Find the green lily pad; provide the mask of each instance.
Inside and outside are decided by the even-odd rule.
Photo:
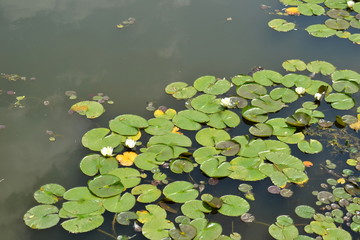
[[[212,146],[207,146],[209,147],[204,147],[198,148],[198,149],[194,151],[193,156],[196,162],[200,164],[201,164],[205,161],[220,153],[220,150],[218,150],[214,147]]]
[[[329,102],[333,108],[341,110],[347,110],[352,108],[353,106],[354,108],[355,103],[352,97],[343,93],[331,93],[333,94],[329,94],[326,98],[325,96],[325,101]]]
[[[212,128],[205,128],[197,132],[195,137],[197,142],[203,146],[214,146],[218,143],[222,141],[230,140],[231,137],[230,136],[226,131]]]
[[[291,116],[286,118],[286,123],[287,123],[293,126],[301,127],[305,126],[309,124],[311,119],[311,115],[310,117],[307,113],[301,112],[296,112]]]
[[[282,102],[278,100],[274,100],[268,95],[263,95],[265,96],[261,96],[252,100],[251,103],[253,106],[258,107],[266,111],[267,112],[276,112],[283,108],[285,106]]]
[[[194,81],[194,87],[199,91],[206,92],[204,93],[215,95],[223,94],[227,92],[230,88],[231,87],[231,83],[227,80],[223,79],[216,79],[216,77],[212,76],[202,76]]]
[[[197,130],[201,129],[202,125],[200,124],[203,123],[207,122],[210,120],[207,114],[204,113],[199,111],[193,110],[184,110],[179,112],[178,113],[178,114],[174,116],[173,120],[173,123],[181,129],[190,130]]]
[[[315,73],[320,73],[324,75],[329,75],[333,73],[336,69],[335,66],[330,63],[323,61],[313,61],[309,63],[308,62],[307,67],[308,71]]]
[[[294,72],[298,71],[302,71],[306,70],[306,63],[305,63],[301,60],[297,59],[293,59],[291,60],[287,60],[282,63],[282,67],[287,71]]]
[[[292,30],[295,29],[296,25],[293,23],[287,21],[283,19],[274,19],[268,22],[268,26],[273,29],[280,32],[287,32]]]
[[[359,83],[357,83],[349,81],[344,81],[341,80],[333,82],[332,86],[335,91],[342,92],[349,94],[352,94],[358,92],[360,90]]]
[[[303,3],[305,4],[300,4],[298,5],[298,9],[301,14],[306,16],[319,15],[323,15],[325,13],[325,9],[321,6],[317,4],[311,3]]]
[[[341,81],[349,81],[354,82],[360,84],[360,74],[354,71],[350,70],[339,70],[334,72],[333,72],[331,76],[332,81],[335,82],[340,80]]]
[[[149,203],[153,202],[158,199],[161,195],[161,190],[159,190],[156,186],[149,184],[142,184],[135,187],[131,190],[131,194],[136,195],[140,195],[137,197],[137,201],[143,203]]]
[[[28,210],[25,214],[23,218],[25,222],[25,224],[31,228],[36,229],[44,229],[49,228],[56,225],[59,222],[60,218],[58,215],[58,211],[59,211],[57,207],[52,205],[38,205]]]
[[[237,91],[236,91],[239,96],[244,98],[247,99],[253,99],[263,95],[267,94],[267,89],[263,86],[259,84],[254,83],[250,83],[248,84],[244,84],[237,88]]]
[[[138,215],[136,213],[132,212],[124,212],[126,211],[122,212],[116,215],[116,220],[119,224],[124,225],[130,225],[131,221],[131,220],[135,220],[138,219]]]
[[[118,166],[118,161],[114,158],[113,157],[109,158],[104,157],[98,154],[91,154],[86,156],[81,160],[80,164],[80,168],[83,173],[89,176],[95,176],[98,172],[101,174],[105,174],[112,170],[117,168]]]
[[[272,152],[274,153],[269,153],[266,155],[266,159],[273,163],[277,165],[279,169],[290,168],[299,169],[297,170],[303,171],[305,170],[305,166],[303,164],[301,160],[296,157],[285,153],[277,152]]]
[[[110,147],[114,148],[121,144],[123,137],[117,134],[112,133],[111,134],[109,129],[105,128],[94,128],[85,133],[82,138],[82,142],[83,146],[88,148],[91,150],[95,151],[99,151],[103,148],[106,147]]]
[[[339,30],[344,30],[349,28],[350,27],[350,23],[347,21],[343,19],[328,19],[325,21],[325,25],[328,27],[332,29]]]
[[[169,234],[172,239],[177,240],[190,240],[194,238],[196,236],[197,232],[196,228],[193,226],[189,224],[180,224],[179,227],[181,229],[178,229],[174,228],[169,230]]]
[[[136,200],[134,196],[127,192],[126,192],[122,195],[118,195],[104,199],[103,204],[104,208],[108,211],[110,212],[119,213],[124,211],[128,211],[134,207],[136,203]]]
[[[257,157],[260,151],[261,152],[266,151],[267,149],[266,142],[261,139],[252,139],[249,143],[241,145],[241,149],[240,150],[239,155],[245,157]]]
[[[229,167],[229,170],[233,172],[228,176],[233,179],[237,179],[247,181],[257,181],[265,178],[266,176],[258,169],[259,165],[264,161],[259,158],[260,157],[249,157],[251,158],[243,157],[239,157],[235,158],[230,161],[231,167]]]
[[[170,162],[170,170],[175,173],[180,174],[184,172],[187,173],[191,172],[194,168],[194,167],[193,163],[187,160],[176,159],[176,160]]]
[[[218,211],[220,213],[227,216],[240,216],[248,211],[249,211],[250,207],[249,203],[244,199],[238,196],[232,195],[225,195],[219,198],[223,201],[223,203],[221,207]]]
[[[265,122],[268,118],[267,111],[263,110],[262,108],[251,106],[246,106],[242,111],[242,116],[247,120],[254,122]]]
[[[310,141],[303,140],[298,143],[298,147],[301,151],[306,153],[313,154],[321,152],[323,148],[321,143],[319,141],[312,139],[310,139]]]
[[[119,194],[124,190],[124,186],[122,184],[120,180],[117,176],[106,174],[104,174],[96,177],[88,182],[88,185],[91,192],[100,197],[110,197]]]
[[[289,88],[294,86],[299,87],[308,88],[311,84],[311,78],[307,76],[299,74],[291,73],[283,76],[283,80],[282,78],[281,82],[285,87]]]
[[[198,96],[191,100],[191,105],[194,109],[204,113],[215,113],[220,111],[224,109],[223,108],[220,103],[221,100],[220,99],[216,99],[216,96],[209,94],[205,94]]]
[[[295,213],[300,217],[308,219],[311,219],[315,213],[315,209],[309,206],[305,205],[300,205],[295,208]]]
[[[309,86],[306,90],[306,92],[312,95],[315,95],[317,93],[325,93],[325,95],[328,95],[332,90],[331,86],[325,82],[317,80],[312,80],[311,83],[310,88]]]
[[[222,231],[222,227],[220,224],[213,222],[207,222],[209,221],[203,218],[198,218],[193,220],[189,223],[197,229],[197,234],[195,238],[193,239],[199,239],[197,240],[204,239],[216,239],[221,235]]]
[[[53,204],[59,201],[59,197],[62,197],[66,190],[65,189],[65,188],[58,184],[47,184],[42,186],[41,185],[40,189],[35,192],[34,195],[35,200],[39,203],[46,204]]]
[[[198,200],[188,200],[190,201],[186,201],[181,207],[181,210],[184,215],[192,219],[200,218],[204,218],[205,214],[203,213],[209,213],[213,210],[210,207],[203,203],[205,202]]]
[[[79,102],[71,106],[70,110],[73,111],[74,111],[81,115],[86,115],[87,118],[92,119],[96,118],[102,115],[105,111],[103,105],[95,101],[81,101],[83,102]]]
[[[174,228],[174,224],[171,222],[165,219],[156,219],[158,220],[149,221],[144,224],[142,228],[142,232],[145,237],[149,239],[163,239],[169,236],[169,230],[173,228]]]
[[[240,117],[235,113],[229,110],[225,110],[220,112],[212,114],[209,115],[209,122],[206,124],[211,127],[220,129],[228,127],[234,128],[240,124]]]
[[[148,127],[148,121],[143,118],[139,116],[130,114],[123,114],[125,115],[120,115],[115,118],[109,122],[109,126],[111,130],[121,135],[132,136],[136,135],[138,132],[140,128],[144,128]]]
[[[163,190],[163,195],[164,193],[165,197],[172,201],[179,203],[184,203],[187,201],[196,199],[199,193],[198,192],[194,187],[192,183],[184,181],[177,181],[167,185]]]
[[[136,157],[134,162],[137,167],[141,169],[150,171],[151,170],[155,168],[158,168],[158,165],[160,165],[163,163],[156,160],[156,158],[157,154],[152,152],[146,152],[141,154],[140,154]],[[169,159],[172,157],[173,153],[171,151]]]
[[[324,24],[313,24],[315,25],[311,25],[305,29],[310,35],[317,37],[326,38],[332,36],[336,34],[337,30],[333,29],[332,29],[328,27]]]
[[[345,9],[349,6],[347,6],[347,1],[343,0],[326,0],[325,2],[325,6],[326,6],[331,9]]]
[[[278,139],[283,142],[289,144],[296,144],[303,140],[304,140],[305,136],[302,132],[299,132],[292,135],[288,136],[277,136]]]
[[[281,0],[279,1],[285,5],[292,5],[296,6],[302,3],[302,1],[298,0]]]
[[[273,238],[278,240],[295,239],[297,238],[299,234],[298,230],[293,224],[293,222],[291,218],[287,216],[282,215],[277,218],[277,222],[276,223],[271,225],[268,229],[270,234]]]
[[[263,71],[258,71],[253,74],[253,78],[255,82],[263,86],[272,86],[274,82],[275,83],[280,83],[282,76],[280,73],[270,70],[261,70]]]
[[[188,86],[188,84],[184,82],[175,82],[166,86],[165,91],[166,93],[171,94],[172,94],[173,97],[177,99],[187,99],[192,97],[197,93],[196,89],[192,86]]]
[[[289,125],[284,118],[272,118],[265,122],[268,124],[272,126],[273,130],[272,134],[276,136],[291,136],[296,131],[296,127]]]
[[[127,167],[123,167],[121,168],[117,168],[112,170],[107,174],[113,175],[119,178],[124,188],[131,188],[138,185],[139,184],[141,180],[140,173],[137,169]]]
[[[354,43],[356,44],[360,44],[360,34],[351,34],[348,39]]]
[[[165,135],[159,136],[154,136],[150,138],[148,142],[148,146],[150,146],[158,144],[164,144],[169,146],[173,146],[190,147],[192,143],[190,138],[184,135],[179,134],[175,133],[170,133]]]
[[[202,163],[200,167],[200,168],[207,176],[212,177],[224,177],[228,176],[231,172],[231,171],[227,169],[231,166],[229,162],[218,161],[220,160],[216,158],[210,158]]]
[[[167,119],[163,118],[153,118],[148,120],[148,124],[149,124],[147,128],[145,128],[145,132],[152,135],[163,135],[171,132],[174,126],[172,122]]]
[[[263,123],[259,123],[252,126],[249,129],[249,131],[250,133],[255,136],[262,137],[266,137],[271,136],[273,131],[273,127],[269,124]]]
[[[309,124],[311,124],[318,123],[319,119],[323,119],[325,117],[324,113],[321,112],[316,110],[311,110],[303,108],[299,108],[301,109],[297,109],[295,113],[304,113],[310,116],[311,119],[310,120]]]
[[[63,222],[61,225],[64,229],[72,233],[81,233],[88,232],[97,228],[103,224],[104,220],[103,216],[99,215],[95,215],[97,216],[86,216],[84,217],[71,219]]]
[[[232,156],[236,155],[239,151],[240,149],[240,145],[237,143],[233,141],[223,141],[218,143],[217,143],[215,147],[216,149],[220,149],[221,150],[221,154],[225,156]]]
[[[336,19],[340,19],[344,17],[346,17],[350,15],[348,11],[344,10],[335,9],[332,9],[328,10],[326,14],[330,17]]]
[[[232,79],[231,79],[233,83],[237,86],[238,86],[242,85],[246,83],[254,82],[253,78],[251,76],[247,75],[240,75],[242,74],[234,76]]]
[[[289,103],[293,102],[297,100],[299,96],[294,90],[286,88],[276,88],[272,90],[269,95],[270,95],[271,98],[275,100],[280,100],[284,103]]]

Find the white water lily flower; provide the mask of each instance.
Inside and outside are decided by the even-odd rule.
[[[125,146],[129,148],[134,148],[136,144],[136,141],[130,138],[127,138],[125,142]]]
[[[111,147],[103,147],[101,150],[101,154],[106,157],[114,156],[113,155],[113,148]]]
[[[232,101],[231,102],[231,98],[227,97],[226,98],[222,98],[221,101],[221,105],[225,107],[231,108],[235,106],[234,105]]]
[[[355,2],[353,1],[347,1],[347,4],[349,8],[352,8],[354,6]]]
[[[320,100],[322,98],[322,94],[320,93],[316,93],[314,96],[314,97],[316,100]]]
[[[301,87],[296,87],[295,90],[296,93],[300,95],[302,95],[306,92],[305,88]]]

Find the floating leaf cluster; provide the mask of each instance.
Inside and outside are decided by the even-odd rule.
[[[72,233],[87,232],[98,228],[104,223],[104,211],[115,213],[115,219],[121,225],[133,224],[136,231],[141,231],[143,236],[149,239],[240,239],[238,232],[225,237],[222,233],[222,226],[206,218],[211,212],[231,217],[240,217],[245,223],[254,221],[248,200],[256,202],[251,185],[244,183],[268,179],[274,184],[268,191],[289,197],[294,193],[288,188],[292,185],[304,185],[309,179],[303,161],[291,153],[294,147],[306,154],[317,154],[324,148],[319,140],[304,136],[303,130],[325,119],[325,114],[319,110],[320,104],[340,110],[348,110],[354,108],[356,104],[353,94],[359,91],[360,74],[350,70],[338,70],[330,63],[322,61],[304,62],[300,60],[288,60],[283,63],[286,75],[270,70],[254,71],[247,75],[238,75],[228,80],[206,75],[196,79],[192,85],[182,82],[170,83],[164,91],[177,99],[184,100],[186,109],[178,111],[170,108],[160,107],[154,111],[154,117],[150,119],[131,114],[121,114],[110,120],[108,126],[91,129],[82,136],[82,145],[93,152],[83,158],[80,163],[80,170],[90,178],[87,185],[66,190],[58,184],[46,184],[33,195],[40,205],[34,207],[25,214],[24,221],[30,227],[36,229],[48,228],[60,223],[63,228]],[[239,194],[232,193],[220,196],[203,192],[205,180],[198,183],[186,174],[198,170],[213,184],[225,177],[239,182]],[[282,216],[268,230],[275,239],[293,239],[299,234],[290,217]],[[99,116],[104,110],[101,104],[94,101],[84,101],[71,106],[72,110],[91,118]],[[309,99],[297,109],[290,109],[290,116],[282,117],[278,114],[285,107],[301,98]],[[332,226],[323,236],[345,232]],[[309,72],[314,77],[317,73],[323,80],[317,80],[308,76]],[[242,134],[244,129],[249,131]]]
[[[291,6],[284,9],[284,13],[279,12],[278,15],[307,16],[327,16],[328,18],[322,23],[310,25],[305,30],[311,35],[316,37],[325,38],[333,36],[336,36],[340,38],[345,38],[356,44],[360,44],[360,34],[357,29],[360,29],[360,2],[356,1],[340,0],[280,0],[280,2],[287,6]],[[285,19],[274,19],[268,22],[268,26],[276,31],[287,32],[296,29],[296,24]]]

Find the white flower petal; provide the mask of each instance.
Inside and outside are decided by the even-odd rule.
[[[113,155],[113,148],[111,147],[103,147],[101,150],[101,154],[106,157],[114,156]]]

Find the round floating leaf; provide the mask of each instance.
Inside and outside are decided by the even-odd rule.
[[[144,128],[148,127],[148,121],[143,118],[139,116],[130,114],[123,114],[125,115],[120,115],[115,118],[109,122],[109,126],[111,130],[119,134],[124,135],[133,136],[137,134],[138,134],[139,128]]]
[[[312,207],[304,205],[300,205],[295,208],[295,213],[300,217],[304,218],[311,219],[316,212],[315,213],[315,209],[312,208]]]
[[[268,26],[273,29],[280,32],[287,32],[294,29],[297,26],[293,23],[285,21],[287,20],[281,19],[274,19],[268,22]]]
[[[216,177],[216,178],[220,177],[224,177],[228,176],[231,172],[231,171],[227,169],[231,166],[229,162],[223,162],[216,158],[210,158],[202,163],[200,167],[200,168],[207,176],[212,177]]]
[[[303,112],[297,112],[291,116],[286,118],[286,123],[287,123],[293,126],[302,127],[308,125],[310,122],[311,118],[312,117],[307,114]]]
[[[315,95],[317,93],[321,93],[325,92],[325,95],[329,94],[332,90],[331,86],[325,82],[317,80],[312,80],[311,82],[311,86],[306,89],[306,92],[312,95]]]
[[[156,153],[150,152],[146,152],[141,154],[140,154],[136,157],[134,162],[137,167],[141,169],[150,171],[151,170],[154,168],[158,168],[158,165],[160,165],[163,163],[156,160]],[[171,157],[172,155],[172,151],[171,153]]]
[[[226,93],[230,88],[232,84],[228,81],[224,79],[216,79],[216,77],[212,76],[203,76],[195,80],[194,85],[194,86],[198,91],[202,91],[208,94],[217,95]]]
[[[135,187],[131,190],[131,194],[135,195],[139,195],[137,199],[138,202],[146,203],[150,203],[153,202],[158,199],[161,195],[161,190],[159,190],[156,186],[149,184],[143,184]]]
[[[240,216],[245,213],[250,209],[250,206],[248,202],[244,199],[238,196],[232,195],[225,195],[219,198],[223,201],[223,203],[221,207],[218,211],[220,213],[227,216]]]
[[[196,235],[197,231],[195,227],[189,224],[180,224],[179,227],[181,229],[178,229],[174,228],[169,230],[169,234],[172,239],[177,240],[189,240],[193,239]]]
[[[177,126],[181,129],[190,130],[197,130],[201,129],[202,125],[200,124],[203,123],[207,122],[210,120],[207,114],[194,110],[183,110],[185,111],[181,111],[176,115],[175,115],[172,121]]]
[[[259,157],[253,157],[249,158],[243,157],[239,157],[232,159],[230,163],[231,165],[232,166],[228,169],[233,172],[228,176],[233,179],[237,179],[247,181],[257,181],[265,178],[267,176],[262,173],[258,170],[259,165],[263,162]]]
[[[169,229],[170,229],[174,228],[174,224],[171,222],[165,219],[158,219],[156,220],[147,222],[143,225],[142,230],[143,235],[148,239],[163,239],[167,237],[169,237]]]
[[[145,132],[152,135],[163,135],[171,132],[174,126],[172,122],[167,119],[163,118],[152,118],[154,119],[149,119],[148,122],[149,125],[146,129],[145,127]]]
[[[209,147],[204,147],[198,148],[198,149],[194,151],[193,156],[196,162],[200,164],[201,164],[205,161],[213,157],[219,153],[220,153],[220,151],[216,149],[216,148],[212,146],[207,146]]]
[[[184,203],[187,201],[196,199],[198,195],[199,194],[197,190],[195,190],[193,184],[189,182],[183,181],[177,181],[167,185],[163,190],[163,195],[164,193],[165,197],[172,201],[179,203]]]
[[[282,63],[282,67],[287,71],[294,72],[298,71],[302,71],[306,70],[306,64],[301,60],[297,59],[293,59],[291,60],[287,60]]]
[[[35,200],[39,203],[46,204],[53,204],[57,202],[58,202],[59,198],[57,197],[62,197],[66,190],[65,189],[65,188],[58,184],[48,184],[41,186],[40,189],[35,192],[34,195]]]
[[[222,229],[221,225],[217,223],[212,222],[208,222],[208,220],[201,218],[197,218],[189,223],[197,229],[197,234],[195,238],[196,239],[219,239],[217,238],[221,235]]]
[[[351,34],[348,39],[353,42],[353,43],[360,44],[360,34]]]
[[[358,2],[356,2],[353,7],[353,10],[357,12],[358,13],[360,13],[360,3]]]
[[[332,36],[336,34],[337,30],[333,29],[332,29],[328,27],[324,24],[313,24],[315,25],[311,25],[305,29],[309,34],[313,36],[318,37],[326,38]]]
[[[267,111],[264,110],[258,107],[250,106],[246,106],[242,111],[242,116],[247,120],[254,122],[265,122],[268,118]]]
[[[327,232],[323,237],[324,240],[331,240],[338,239],[345,240],[349,240],[353,239],[350,233],[342,229],[333,227],[335,228],[327,228],[326,231]]]
[[[182,160],[178,159],[173,161],[170,163],[170,170],[175,173],[179,174],[184,172],[187,173],[191,172],[194,168],[194,167],[193,163],[187,160]]]
[[[57,207],[52,205],[38,205],[28,210],[25,214],[23,218],[25,222],[25,224],[31,228],[36,229],[44,229],[49,228],[56,225],[59,222],[60,218],[58,215],[58,211],[59,211]]]
[[[205,202],[198,200],[189,200],[182,205],[181,208],[182,213],[186,216],[193,219],[200,218],[204,218],[204,213],[209,213],[213,210],[210,207],[203,203]]]
[[[80,164],[80,168],[83,173],[89,176],[93,176],[100,172],[100,174],[105,174],[112,170],[117,168],[118,167],[118,163],[115,158],[106,158],[98,154],[93,154],[86,156],[81,160]]]
[[[237,75],[233,77],[232,80],[233,83],[238,86],[242,85],[246,83],[249,83],[254,81],[251,76],[247,75]]]
[[[347,1],[343,0],[326,0],[325,2],[325,6],[326,6],[331,9],[345,9],[349,6],[347,6]]]
[[[139,184],[141,180],[140,173],[139,171],[133,168],[125,167],[121,168],[117,168],[109,172],[108,173],[108,174],[116,176],[119,178],[125,189],[126,188],[130,188],[135,186]]]
[[[262,137],[266,137],[271,136],[273,131],[273,127],[269,124],[263,123],[259,123],[252,126],[249,129],[249,131],[250,133],[255,136]]]
[[[263,86],[259,84],[253,83],[249,83],[251,84],[245,84],[237,88],[237,94],[241,97],[248,99],[253,99],[266,94],[267,93],[267,89]]]
[[[271,98],[275,100],[280,100],[285,103],[289,103],[293,102],[297,100],[299,96],[294,90],[286,88],[276,88],[272,90],[269,95],[270,95]]]
[[[230,136],[226,131],[212,128],[205,128],[197,132],[197,133],[195,137],[197,142],[200,144],[204,146],[214,146],[218,143],[222,141],[230,140],[231,137]]]
[[[296,131],[296,127],[291,126],[288,124],[287,124],[285,119],[283,118],[275,118],[268,120],[266,123],[271,125],[273,129],[273,133],[272,134],[276,136],[291,136]]]
[[[347,21],[343,19],[328,19],[325,21],[325,25],[330,28],[332,29],[339,30],[344,30],[350,27],[350,23]]]
[[[106,147],[110,147],[114,148],[118,146],[121,142],[123,138],[123,137],[117,134],[111,133],[109,136],[110,130],[106,128],[94,128],[85,133],[82,138],[82,142],[83,146],[88,148],[91,150],[95,151],[99,151],[103,148]]]
[[[78,113],[81,115],[86,115],[87,118],[92,119],[96,118],[102,115],[105,111],[104,107],[99,103],[95,101],[81,101],[83,102],[79,102],[71,106],[70,110]]]
[[[348,11],[344,10],[334,9],[330,9],[326,14],[330,17],[336,19],[346,17],[350,15]]]
[[[280,73],[270,70],[261,70],[263,71],[258,71],[253,74],[253,78],[255,82],[263,86],[270,86],[274,84],[272,83],[280,83],[282,76]]]
[[[289,88],[293,86],[307,88],[311,85],[311,78],[307,76],[293,73],[289,73],[291,74],[284,75],[283,80],[282,78],[281,82],[284,86]]]
[[[303,140],[304,140],[305,137],[303,133],[301,132],[299,132],[292,135],[288,136],[277,136],[278,139],[283,142],[289,144],[296,144]]]
[[[306,153],[313,154],[321,152],[323,148],[321,143],[319,141],[312,139],[310,139],[310,141],[303,140],[298,143],[298,147],[301,151]]]
[[[220,112],[209,115],[209,122],[206,124],[212,127],[220,129],[223,128],[229,127],[233,128],[239,125],[240,123],[240,117],[235,113],[229,110],[225,110]]]
[[[65,221],[61,224],[64,229],[72,233],[81,233],[90,231],[95,229],[102,225],[104,221],[104,220],[103,216],[99,215],[95,215],[97,216],[87,216],[79,218],[76,218]]]
[[[236,155],[239,151],[240,150],[240,146],[239,144],[232,141],[223,141],[216,144],[215,148],[218,149],[222,150],[221,153],[222,155],[227,156],[232,156]]]
[[[350,70],[339,70],[332,73],[331,77],[334,83],[335,82],[340,80],[343,81],[348,81],[355,82],[360,84],[360,74],[354,71]]]
[[[323,61],[313,61],[309,63],[308,62],[307,67],[308,71],[315,73],[320,73],[324,75],[329,75],[333,73],[336,69],[335,66],[330,63]]]
[[[272,224],[269,228],[269,232],[272,237],[278,240],[295,239],[297,238],[299,234],[298,230],[294,225],[290,225],[284,226],[278,223],[276,224]]]
[[[323,15],[325,13],[325,9],[321,6],[317,4],[311,3],[305,3],[303,4],[299,4],[298,7],[299,12],[303,15],[309,16],[316,15]]]
[[[220,99],[216,99],[216,96],[208,94],[204,94],[194,98],[191,102],[191,105],[194,109],[204,113],[215,113],[220,111],[224,109],[223,108],[220,103],[221,100]]]
[[[92,180],[89,181],[88,185],[91,192],[100,197],[110,197],[121,193],[124,189],[124,187],[120,181],[120,179],[113,175],[105,174],[96,177]]]
[[[329,102],[333,108],[341,110],[347,110],[352,108],[353,106],[354,108],[355,103],[351,96],[347,95],[343,93],[331,93],[333,94],[329,94],[326,98],[325,96],[325,101]]]
[[[108,211],[116,213],[121,213],[119,212],[127,211],[131,209],[135,206],[136,200],[134,196],[127,192],[122,195],[118,195],[108,198],[104,199],[103,204],[104,208]]]
[[[269,95],[263,95],[265,96],[261,96],[252,100],[251,103],[253,106],[258,107],[268,112],[276,112],[283,108],[284,106],[284,105],[281,101],[277,100],[273,100]]]
[[[333,84],[332,86],[335,91],[342,92],[349,94],[352,94],[358,92],[360,88],[359,85],[359,83],[348,81],[344,81],[338,80],[340,81],[333,82]]]
[[[138,215],[136,213],[132,212],[122,212],[116,215],[116,220],[119,224],[124,225],[130,225],[131,222],[129,221],[133,220],[138,219]]]
[[[179,99],[185,99],[193,97],[197,92],[195,88],[191,86],[188,86],[188,84],[184,82],[175,82],[166,86],[165,91],[166,93],[171,94],[172,94],[174,98]]]

